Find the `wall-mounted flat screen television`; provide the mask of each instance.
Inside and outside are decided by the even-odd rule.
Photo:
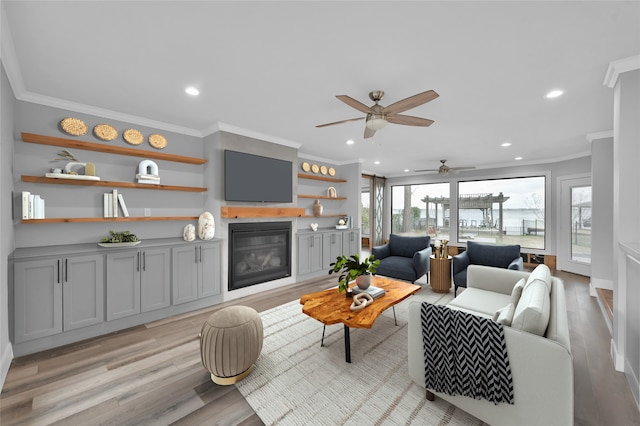
[[[224,150],[225,201],[259,202],[274,202],[287,203],[293,201],[293,163],[289,161],[234,151]]]

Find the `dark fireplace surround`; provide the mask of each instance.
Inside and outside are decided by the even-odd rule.
[[[229,223],[229,245],[228,290],[230,291],[261,283],[279,279],[291,276],[291,252],[292,222],[252,222],[248,223]]]

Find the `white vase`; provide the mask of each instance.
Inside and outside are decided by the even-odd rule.
[[[209,212],[204,212],[199,216],[198,225],[198,235],[200,239],[205,240],[210,240],[214,238],[215,232],[215,224],[213,215]]]
[[[362,290],[366,290],[370,286],[371,282],[371,276],[372,275],[369,274],[365,275],[360,275],[356,277],[356,283],[358,287]]]

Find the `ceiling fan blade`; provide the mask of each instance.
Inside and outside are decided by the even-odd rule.
[[[336,122],[327,123],[315,126],[318,128],[334,125],[343,123],[357,121],[362,120],[366,117],[359,117],[361,118],[356,118],[338,121]]]
[[[434,123],[434,121],[429,119],[411,116],[403,115],[387,115],[386,119],[390,123],[405,125],[418,126],[427,127]]]
[[[376,131],[376,130],[370,128],[365,126],[364,137],[365,139],[373,137]]]
[[[476,169],[476,167],[452,167],[448,169],[450,170],[448,171],[462,171],[467,170]]]
[[[366,113],[374,113],[375,111],[368,106],[346,95],[337,95],[336,98],[337,98],[348,105],[358,110],[359,111]]]
[[[431,173],[439,172],[439,169],[425,169],[423,170],[415,170],[415,172],[433,172]]]
[[[440,96],[434,91],[430,90],[404,99],[394,103],[384,108],[384,113],[389,114],[395,114],[403,112],[428,102],[435,99]]]

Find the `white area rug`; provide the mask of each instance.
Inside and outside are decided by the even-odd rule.
[[[483,423],[439,398],[432,402],[425,400],[425,390],[412,382],[408,375],[407,356],[407,328],[408,306],[412,301],[425,299],[432,303],[447,303],[454,296],[434,293],[427,286],[421,292],[396,306],[397,327],[394,323],[393,310],[389,309],[378,318],[371,329],[351,329],[351,364],[345,363],[344,333],[342,324],[327,327],[323,347],[320,346],[323,324],[303,314],[298,300],[277,307],[261,313],[265,338],[262,352],[252,373],[236,386],[263,422],[268,425],[401,425],[405,424],[426,425],[477,425]]]

